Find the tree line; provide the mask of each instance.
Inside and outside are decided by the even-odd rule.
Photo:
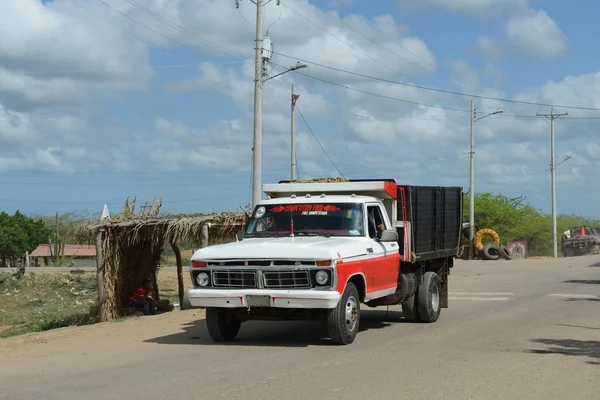
[[[89,218],[89,214],[82,212],[69,212],[52,216],[42,216],[38,215],[26,216],[17,210],[13,215],[0,211],[0,267],[17,266],[24,261],[26,252],[30,253],[41,244],[51,244],[52,257],[55,264],[61,256],[65,244],[83,244],[77,243],[76,232],[76,227],[79,222]]]
[[[523,196],[513,198],[494,193],[476,193],[475,198],[475,223],[478,228],[491,228],[498,233],[503,244],[507,242],[523,240],[527,242],[530,256],[546,256],[552,254],[552,222],[551,215],[531,206]],[[76,235],[76,225],[92,216],[88,213],[75,211],[51,216],[27,216],[17,211],[12,215],[0,211],[0,266],[15,265],[23,260],[26,252],[32,252],[39,244],[53,244],[54,253],[58,258],[61,246],[65,244],[79,244]],[[584,225],[600,228],[600,220],[582,216],[561,214],[557,216],[557,225],[558,237],[569,228]],[[465,223],[469,221],[469,194],[464,193],[463,214]]]
[[[513,198],[494,193],[475,193],[475,224],[479,229],[490,228],[498,233],[503,244],[510,241],[526,241],[528,245],[528,252],[530,256],[552,256],[552,218],[550,213],[546,213],[530,205],[523,196]],[[595,227],[600,227],[600,220],[572,214],[557,215],[557,233],[558,245],[560,251],[560,239],[563,232],[573,227],[584,225]],[[465,192],[463,204],[464,210],[463,214],[465,223],[469,221],[469,194]]]

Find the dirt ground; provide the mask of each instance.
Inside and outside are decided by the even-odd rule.
[[[26,274],[24,278],[19,281],[12,280],[10,274],[4,273],[5,284],[0,285],[0,342],[3,338],[34,332],[45,331],[73,325],[85,325],[95,321],[89,316],[90,305],[94,305],[97,297],[95,273],[89,272],[79,275],[74,275],[67,272],[44,271]],[[163,270],[158,273],[159,292],[161,299],[167,299],[174,304],[179,303],[176,271]],[[184,272],[184,286],[186,291],[193,286],[188,274]]]
[[[78,343],[84,348],[86,343],[99,341],[105,338],[117,338],[125,344],[129,342],[139,342],[145,339],[159,336],[167,330],[172,331],[174,326],[183,326],[191,321],[196,321],[204,318],[204,310],[190,310],[180,311],[177,307],[174,311],[155,316],[125,318],[117,321],[83,326],[60,328],[43,332],[26,334],[0,340],[0,360],[4,357],[19,357],[27,354],[45,356],[60,353]],[[564,263],[566,268],[576,267],[590,263],[591,258],[585,257],[578,257],[567,260],[539,259],[514,260],[509,262],[501,261],[478,261],[474,262],[457,261],[458,267],[450,279],[454,282],[461,281],[467,277],[478,278],[463,272],[461,266],[473,265],[483,269],[496,266],[507,265],[506,273],[510,276],[510,271],[524,267],[541,268],[554,267]],[[173,302],[178,303],[177,294],[177,276],[175,271],[160,271],[158,277],[158,282],[162,298],[170,298]],[[189,275],[184,272],[184,283],[186,290],[192,287]],[[47,274],[58,274],[53,271]]]
[[[204,318],[204,310],[191,310],[181,311],[177,308],[173,311],[155,316],[126,318],[116,321],[83,326],[61,328],[40,332],[30,333],[0,340],[0,358],[7,357],[20,357],[25,355],[38,356],[47,356],[60,353],[74,346],[74,341],[80,344],[95,342],[104,338],[117,337],[124,342],[130,341],[138,341],[146,336],[151,337],[161,333],[165,328],[174,325],[180,325],[193,318],[198,319]],[[173,271],[161,271],[158,275],[158,282],[161,298],[170,298],[174,303],[178,303],[177,284],[177,274]],[[184,285],[186,290],[192,287],[189,276],[184,271]],[[67,273],[45,272],[38,274],[51,275],[70,275]],[[0,331],[4,328],[0,326]]]

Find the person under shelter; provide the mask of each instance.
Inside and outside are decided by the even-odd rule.
[[[142,285],[135,290],[129,299],[129,304],[130,306],[138,309],[144,313],[144,315],[156,315],[157,311],[153,300],[150,296],[150,292],[152,288],[151,280],[147,278],[142,282]]]

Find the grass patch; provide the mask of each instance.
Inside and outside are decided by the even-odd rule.
[[[69,326],[90,324],[95,322],[95,318],[89,315],[90,306],[94,304],[97,298],[96,280],[95,275],[82,275],[31,273],[26,274],[20,281],[13,279],[11,275],[4,273],[0,277],[0,282],[4,277],[4,283],[0,285],[0,338],[5,338],[31,332],[39,332]]]
[[[0,271],[0,282],[4,281],[0,286],[0,339],[32,332],[40,332],[58,328],[91,324],[97,322],[96,317],[89,315],[90,307],[97,302],[97,282],[95,273],[75,274],[56,272],[45,272],[27,273],[20,281],[14,280],[12,274]],[[159,271],[158,282],[161,299],[167,299],[174,303],[179,303],[176,272]],[[192,286],[189,276],[184,274],[184,279],[186,290]],[[119,318],[116,322],[127,318]]]

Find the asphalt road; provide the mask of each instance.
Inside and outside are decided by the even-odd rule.
[[[0,352],[0,399],[143,399],[148,400],[183,399],[442,399],[446,400],[483,399],[600,399],[600,256],[552,260],[461,262],[452,270],[450,306],[435,324],[404,324],[399,308],[363,309],[362,330],[351,346],[331,346],[325,336],[325,330],[318,324],[253,322],[243,325],[238,341],[228,345],[215,345],[209,338],[199,311],[193,310],[137,319],[133,322],[109,323],[99,334],[93,326],[82,329],[68,345],[32,338],[22,342],[26,349]]]

